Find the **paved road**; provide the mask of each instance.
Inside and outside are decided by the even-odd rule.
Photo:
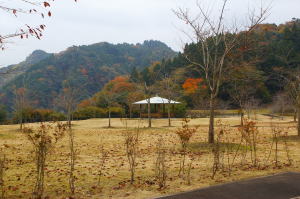
[[[257,178],[249,180],[239,181],[210,187],[192,191],[169,196],[161,197],[161,199],[288,199],[300,197],[300,173],[293,172],[289,172],[270,176]]]

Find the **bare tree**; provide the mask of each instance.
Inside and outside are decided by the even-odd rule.
[[[127,97],[126,100],[126,102],[129,108],[129,118],[132,118],[132,113],[134,104],[133,103],[137,101],[142,99],[143,97],[143,93],[139,91],[133,91],[135,92],[130,92]]]
[[[298,72],[294,71],[292,75],[287,79],[287,88],[285,89],[288,89],[289,95],[293,102],[294,106],[297,111],[297,122],[298,136],[300,136],[300,76]]]
[[[26,88],[15,88],[15,109],[19,122],[20,126],[20,130],[23,130],[23,126],[24,118],[23,119],[24,113],[24,109],[27,103],[26,102]]]
[[[147,76],[147,78],[137,77],[139,78],[131,77],[133,78],[132,80],[137,83],[137,89],[144,94],[144,98],[146,98],[147,106],[148,126],[150,129],[152,126],[151,106],[151,103],[150,98],[155,94],[157,94],[157,87],[155,86],[155,82],[157,82],[161,77],[161,64],[159,63],[153,63],[149,68],[151,69],[147,71],[146,70]]]
[[[30,108],[31,104],[29,98],[27,90],[28,86],[26,83],[25,77],[24,77],[22,85],[22,87],[16,88],[18,87],[14,86],[14,91],[15,97],[14,104],[14,108],[18,118],[20,126],[20,130],[22,130],[24,121],[28,119],[28,118],[24,118],[24,116],[26,117],[26,111]]]
[[[260,82],[263,80],[261,73],[257,70],[256,70],[255,66],[245,63],[244,65],[232,68],[230,72],[230,77],[229,81],[232,87],[233,88],[229,90],[229,93],[234,102],[238,105],[240,109],[241,121],[241,125],[243,125],[244,116],[245,110],[248,104],[250,98],[254,96],[255,92],[256,92]]]
[[[279,112],[282,120],[283,120],[284,113],[289,107],[290,109],[290,103],[291,105],[290,99],[287,93],[283,92],[281,92],[277,93],[274,97],[273,102],[274,100],[273,107],[273,111]]]
[[[225,63],[228,55],[239,42],[239,34],[236,33],[238,29],[236,28],[233,29],[228,27],[225,22],[225,9],[229,1],[228,0],[224,0],[217,20],[210,16],[201,5],[197,2],[199,13],[196,17],[192,17],[188,9],[179,9],[174,12],[178,18],[188,25],[191,29],[193,33],[187,35],[195,44],[195,48],[198,58],[191,56],[196,52],[189,52],[186,48],[185,57],[191,64],[199,67],[200,71],[204,73],[205,79],[210,93],[210,114],[208,138],[209,143],[214,143],[214,120],[215,116],[214,112],[215,108],[215,100],[219,92],[219,90],[223,77]],[[258,16],[253,15],[249,18],[251,23],[246,31],[249,32],[253,30],[256,26],[264,20],[268,10],[262,8]]]
[[[162,96],[167,98],[168,100],[167,108],[168,114],[168,126],[171,127],[171,106],[175,104],[171,101],[176,99],[175,98],[179,97],[177,96],[179,95],[178,90],[181,90],[178,88],[178,84],[176,84],[176,79],[173,78],[167,75],[165,75],[163,79],[159,83],[158,88],[160,89],[159,92],[161,95]]]
[[[64,86],[63,90],[59,98],[60,100],[59,102],[61,107],[66,111],[67,118],[68,132],[69,141],[70,157],[70,163],[69,182],[69,186],[71,194],[74,195],[75,191],[75,178],[74,174],[75,166],[76,152],[74,148],[74,133],[72,127],[73,114],[79,101],[79,95],[78,97],[79,89],[74,87],[76,86],[72,86],[70,82],[66,81],[65,81],[63,86]]]
[[[106,103],[107,103],[108,117],[108,128],[111,128],[112,127],[111,122],[111,110],[112,106],[116,103],[117,99],[121,96],[119,93],[116,93],[112,91],[106,91],[103,93],[103,97]]]

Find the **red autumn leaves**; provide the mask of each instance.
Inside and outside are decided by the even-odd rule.
[[[185,93],[189,94],[193,94],[197,92],[200,88],[200,90],[204,90],[208,87],[204,84],[204,80],[201,78],[190,78],[186,79],[186,80],[182,86],[185,92]]]

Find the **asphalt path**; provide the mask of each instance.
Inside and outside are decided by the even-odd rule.
[[[248,180],[238,181],[230,183],[213,186],[196,190],[163,197],[160,199],[296,199],[300,199],[300,173],[294,172],[288,172],[269,176],[256,178]]]

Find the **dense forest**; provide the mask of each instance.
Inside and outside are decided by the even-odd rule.
[[[159,61],[164,58],[170,58],[176,55],[174,51],[163,43],[158,41],[145,41],[144,43],[135,45],[126,43],[114,45],[105,42],[87,46],[73,46],[64,51],[57,54],[45,54],[39,53],[42,56],[40,61],[29,62],[39,52],[36,52],[25,61],[17,65],[9,67],[3,70],[12,71],[21,71],[15,78],[4,85],[1,91],[1,102],[7,106],[9,110],[13,110],[14,102],[19,89],[27,90],[24,94],[28,102],[28,106],[39,108],[57,109],[58,105],[56,102],[57,98],[62,94],[63,90],[66,86],[76,87],[81,91],[77,93],[76,99],[80,100],[91,96],[103,87],[103,85],[116,76],[120,75],[127,74],[134,68],[142,69],[150,65],[154,62]],[[23,68],[27,69],[24,71],[20,70]]]
[[[289,91],[287,86],[289,77],[297,75],[300,63],[300,19],[295,19],[282,25],[270,24],[263,24],[258,26],[255,31],[248,35],[243,35],[244,33],[240,32],[241,41],[229,56],[225,64],[224,75],[218,97],[219,105],[226,105],[227,108],[233,108],[238,106],[234,95],[236,91],[241,92],[247,89],[247,99],[255,101],[258,106],[266,106],[277,100],[278,95]],[[189,44],[185,46],[184,52],[180,53],[174,58],[164,60],[160,63],[140,71],[132,71],[130,78],[134,82],[146,82],[150,85],[159,84],[158,81],[162,81],[168,77],[172,77],[173,83],[177,84],[180,89],[178,96],[192,108],[206,108],[205,103],[201,105],[200,101],[205,102],[206,92],[206,84],[204,74],[199,68],[191,63],[186,59],[186,54],[195,59],[200,59],[201,54],[197,52],[198,44]]]

